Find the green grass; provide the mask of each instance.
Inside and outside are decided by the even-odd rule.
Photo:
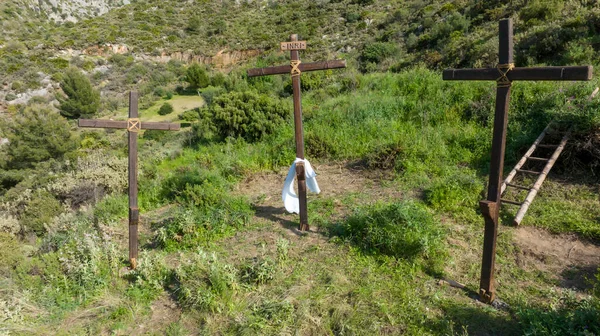
[[[162,99],[158,101],[151,107],[140,112],[140,117],[147,121],[157,122],[168,121],[173,121],[177,120],[177,116],[186,111],[202,107],[205,103],[201,96],[182,96],[176,95],[169,99]],[[170,103],[174,109],[172,113],[162,116],[158,114],[158,111],[164,103]]]
[[[154,103],[151,107],[139,111],[139,115],[142,121],[151,122],[165,122],[178,121],[177,117],[182,113],[186,111],[202,107],[205,103],[202,97],[197,95],[196,96],[180,95],[175,95],[170,99],[160,99]],[[102,118],[108,118],[127,119],[128,108],[122,108],[110,116],[105,116]],[[174,109],[172,113],[165,115],[159,115],[158,112],[160,108],[164,103],[170,103]]]

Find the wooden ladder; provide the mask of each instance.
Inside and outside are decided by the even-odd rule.
[[[514,201],[501,198],[501,203],[515,205],[519,205],[520,207],[513,221],[514,225],[519,225],[525,215],[552,167],[564,149],[566,144],[569,139],[571,133],[571,129],[565,132],[552,132],[552,121],[542,132],[529,149],[508,175],[501,187],[501,195],[505,192],[507,187],[530,191],[523,202]],[[532,187],[523,186],[511,183],[517,173],[530,174],[539,176]],[[528,160],[546,163],[542,171],[536,171],[521,169]],[[547,134],[564,134],[559,144],[540,144]],[[549,158],[541,157],[536,157],[530,156],[539,148],[554,148],[555,150]]]

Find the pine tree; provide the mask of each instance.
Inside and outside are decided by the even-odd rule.
[[[189,83],[191,89],[205,88],[210,84],[210,79],[204,68],[198,64],[194,62],[187,70],[185,78],[185,81]]]
[[[100,103],[100,95],[98,91],[94,90],[88,78],[76,68],[71,68],[66,71],[60,84],[62,89],[66,96],[58,96],[57,98],[60,103],[59,109],[62,116],[68,118],[90,117],[97,113]]]

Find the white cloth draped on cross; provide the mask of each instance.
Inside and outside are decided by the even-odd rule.
[[[304,162],[307,188],[311,191],[318,194],[320,191],[316,178],[316,174],[308,160],[296,158],[289,170],[285,181],[282,193],[282,198],[286,210],[291,213],[295,213],[299,214],[299,200],[294,188],[294,181],[296,177],[296,164],[299,162]]]

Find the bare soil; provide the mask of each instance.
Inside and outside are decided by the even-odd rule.
[[[541,271],[556,275],[563,287],[581,289],[585,289],[591,286],[591,279],[600,265],[600,246],[580,239],[575,234],[552,234],[542,229],[522,226],[515,229],[513,233],[513,238],[520,251],[516,256],[518,265],[523,268],[530,269],[537,269]]]

